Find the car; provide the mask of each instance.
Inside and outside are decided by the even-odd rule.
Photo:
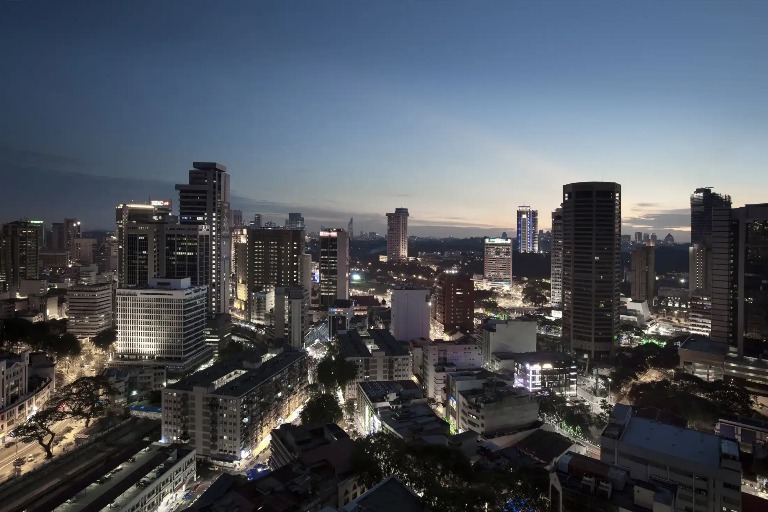
[[[33,462],[35,458],[35,457],[30,455],[30,456],[27,457],[27,462]]]
[[[130,462],[134,462],[136,461],[136,457],[131,457],[127,460]]]

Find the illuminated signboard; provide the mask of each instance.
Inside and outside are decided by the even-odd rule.
[[[484,243],[491,244],[512,244],[512,240],[508,238],[486,238]]]

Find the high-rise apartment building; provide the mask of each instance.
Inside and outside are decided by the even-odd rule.
[[[551,303],[553,308],[558,309],[562,309],[562,286],[563,264],[563,219],[562,208],[557,208],[552,214],[552,241],[551,264],[551,275],[550,279],[551,287]]]
[[[408,259],[408,233],[407,228],[409,213],[407,208],[396,208],[395,213],[387,213],[387,257],[388,261],[403,261]]]
[[[68,318],[66,331],[81,338],[90,338],[112,327],[113,288],[111,283],[102,283],[100,284],[82,284],[71,287],[67,290],[67,300],[68,304],[67,313]]]
[[[229,309],[229,292],[231,243],[229,221],[230,211],[230,178],[225,166],[214,162],[193,162],[193,169],[189,171],[189,184],[176,184],[179,195],[179,220],[180,224],[206,226],[210,234],[210,269],[206,284],[208,288],[208,311],[210,316],[227,313]]]
[[[329,307],[338,299],[349,300],[349,233],[341,229],[329,229],[320,231],[320,304],[324,307]]]
[[[44,226],[43,221],[27,220],[20,220],[4,224],[0,233],[0,292],[9,291],[13,297],[18,292],[22,280],[39,279],[42,268],[40,260],[40,252]]]
[[[634,233],[634,243],[637,244],[641,244],[643,241],[643,233],[638,231]]]
[[[301,286],[303,282],[302,277],[302,266],[305,247],[305,237],[304,230],[279,228],[248,228],[247,235],[247,276],[248,304],[246,310],[247,321],[264,322],[264,315],[268,310],[266,304],[267,294],[277,286]]]
[[[190,278],[192,287],[205,286],[212,271],[213,262],[211,258],[211,233],[207,225],[176,224],[169,221],[161,225],[160,232],[159,250],[160,276],[172,279]]]
[[[655,267],[655,246],[651,245],[645,245],[637,248],[632,251],[630,259],[631,269],[631,300],[635,302],[642,302],[647,301],[651,303],[654,297],[655,282],[656,278]]]
[[[408,341],[421,338],[429,338],[430,332],[430,289],[409,285],[405,285],[393,288],[391,298],[391,333],[398,341]]]
[[[237,228],[232,231],[231,237],[232,239],[232,263],[231,267],[232,275],[231,291],[232,305],[230,312],[233,318],[242,321],[246,320],[248,304],[248,236],[249,228]]]
[[[305,225],[304,218],[300,213],[289,213],[289,217],[285,221],[285,229],[297,229],[301,230],[305,229]]]
[[[620,314],[620,283],[621,269],[620,246],[621,222],[621,188],[619,184],[607,182],[584,182],[565,185],[563,189],[563,317],[562,337],[579,357],[585,355],[594,359],[610,358],[617,344]]]
[[[303,350],[304,337],[309,327],[309,292],[301,286],[275,286],[274,291],[273,321],[275,337],[285,339],[294,350]]]
[[[349,235],[350,240],[355,237],[354,236],[353,223],[353,218],[351,217],[348,223],[347,231]]]
[[[116,319],[118,334],[115,354],[111,364],[115,366],[166,366],[170,372],[185,372],[211,355],[211,349],[205,344],[204,333],[207,313],[206,302],[207,292],[204,286],[192,287],[190,279],[173,279],[151,278],[148,288],[138,288],[118,289],[116,293],[117,311]]]
[[[232,209],[230,212],[231,221],[230,219],[230,231],[236,228],[240,228],[244,227],[243,214],[242,210],[238,210]]]
[[[436,289],[432,301],[432,319],[447,333],[451,331],[471,332],[474,327],[474,284],[469,276],[453,270],[445,270],[438,278]]]
[[[522,253],[534,253],[538,252],[538,211],[533,209],[529,206],[518,206],[517,213],[517,230],[518,250]]]
[[[504,284],[511,284],[512,280],[512,240],[508,238],[490,238],[486,237],[484,240],[484,279],[493,283]]]

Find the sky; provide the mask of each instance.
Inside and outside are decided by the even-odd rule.
[[[443,236],[497,235],[503,230],[514,232],[516,206],[529,205],[539,210],[541,228],[549,228],[550,212],[559,205],[563,184],[579,181],[616,181],[622,185],[624,232],[653,231],[688,240],[690,192],[703,185],[731,195],[735,206],[768,201],[766,163],[768,159],[768,2],[465,1],[269,2],[237,1],[26,1],[0,2],[0,172],[4,191],[0,219],[77,217],[93,228],[111,228],[116,202],[177,196],[172,184],[185,181],[191,161],[218,161],[229,167],[234,207],[281,222],[289,211],[303,211],[310,227],[343,226],[354,215],[356,230],[382,231],[386,212],[408,207],[411,234]]]

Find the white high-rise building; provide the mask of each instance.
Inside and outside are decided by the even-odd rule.
[[[509,284],[512,282],[512,239],[506,238],[484,238],[484,278],[492,283]]]
[[[533,209],[529,206],[519,206],[517,210],[517,236],[519,253],[534,253],[538,252],[538,211]]]
[[[112,327],[112,307],[113,299],[111,283],[100,284],[78,285],[67,289],[67,298],[68,306],[67,313],[68,317],[67,328],[68,332],[82,338],[90,338]]]
[[[563,215],[562,208],[557,208],[552,214],[552,237],[551,260],[551,303],[553,308],[558,309],[562,309],[563,251]]]
[[[192,287],[189,278],[179,279],[151,278],[147,288],[118,289],[116,293],[118,335],[115,354],[112,362],[113,366],[166,366],[172,372],[181,372],[187,370],[211,355],[211,349],[205,344],[204,329],[206,322],[206,287]]]
[[[430,333],[430,315],[431,311],[430,296],[430,290],[424,288],[412,286],[405,286],[392,289],[391,302],[391,333],[398,341],[408,341],[421,338],[428,338]]]
[[[408,239],[407,226],[409,213],[407,208],[396,208],[395,213],[387,213],[387,257],[388,261],[403,261],[408,259]]]
[[[177,184],[175,189],[179,191],[179,224],[187,224],[207,226],[210,236],[210,269],[206,285],[209,289],[208,300],[208,313],[212,316],[229,312],[229,294],[231,243],[229,220],[230,216],[230,180],[225,166],[214,162],[193,162],[193,169],[189,171],[189,184]]]

